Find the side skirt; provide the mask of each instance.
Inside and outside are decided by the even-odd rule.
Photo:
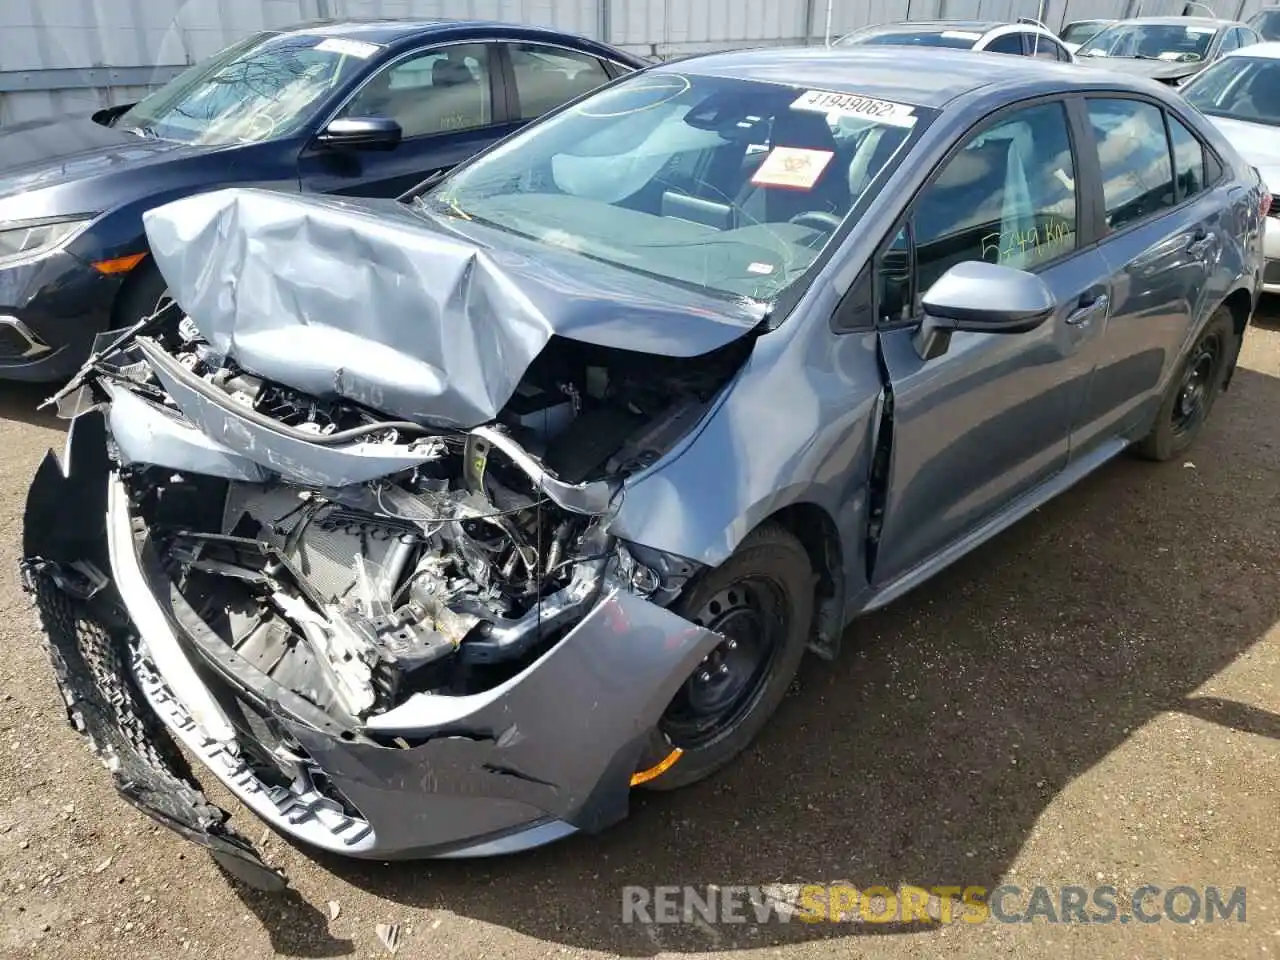
[[[1065,490],[1125,450],[1129,444],[1128,439],[1116,438],[1082,459],[1070,463],[1059,473],[1038,487],[1020,497],[980,526],[874,592],[860,612],[868,612],[882,608],[932,577],[937,573]]]

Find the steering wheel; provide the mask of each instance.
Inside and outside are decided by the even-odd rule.
[[[841,218],[833,213],[815,210],[803,212],[792,217],[788,222],[797,225],[810,227],[828,233],[834,233],[840,226]]]

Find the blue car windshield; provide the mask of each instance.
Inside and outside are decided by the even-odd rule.
[[[433,215],[475,220],[549,245],[711,293],[771,300],[809,269],[871,186],[899,164],[932,111],[857,94],[735,78],[654,71],[623,80],[535,124],[447,178],[419,201]]]
[[[117,120],[116,127],[144,135],[197,144],[224,144],[263,141],[292,133],[309,121],[325,98],[379,50],[372,44],[305,34],[260,34],[230,47],[210,59],[192,67],[130,109]]]

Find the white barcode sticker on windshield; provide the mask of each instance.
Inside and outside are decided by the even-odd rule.
[[[861,118],[884,124],[901,127],[913,127],[916,121],[914,110],[910,105],[877,99],[857,94],[817,90],[808,90],[791,104],[791,108],[839,116]]]
[[[375,44],[342,38],[326,38],[316,45],[315,50],[352,56],[361,59],[367,59],[379,50],[379,46]]]

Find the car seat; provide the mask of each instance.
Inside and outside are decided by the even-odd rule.
[[[775,187],[754,183],[748,176],[735,202],[742,225],[760,222],[778,223],[787,221],[801,213],[813,211],[829,212],[841,218],[847,212],[850,200],[847,176],[839,170],[840,165],[834,155],[810,189]],[[789,147],[838,153],[838,146],[823,114],[786,108],[774,118],[770,132],[770,148]],[[761,163],[768,154],[761,154]]]

